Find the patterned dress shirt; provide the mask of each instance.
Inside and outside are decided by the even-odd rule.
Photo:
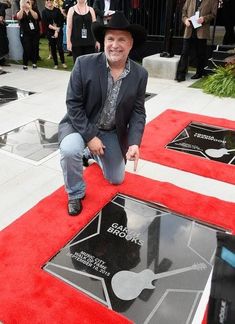
[[[115,121],[115,116],[118,96],[122,82],[123,79],[127,76],[130,71],[130,63],[129,58],[126,63],[126,65],[122,73],[119,78],[115,81],[114,81],[112,76],[111,73],[110,68],[107,63],[108,73],[108,81],[107,94],[103,109],[97,123],[97,127],[102,130],[112,130],[116,128]]]

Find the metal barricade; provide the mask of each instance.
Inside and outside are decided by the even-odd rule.
[[[148,37],[149,44],[151,47],[146,50],[151,55],[154,51],[159,52],[164,51],[177,54],[180,54],[184,27],[182,21],[182,9],[186,0],[122,0],[122,9],[130,22],[142,25],[146,29]],[[211,23],[212,37],[208,42],[209,46],[213,47],[216,28],[216,19]],[[152,42],[152,45],[149,43]]]
[[[182,36],[183,30],[181,19],[181,11],[184,4],[185,0],[169,0],[171,1],[163,0],[122,0],[122,7],[125,14],[131,23],[135,23],[140,24],[145,27],[147,32],[148,36],[165,36],[165,25],[167,19],[171,19],[173,24],[172,28],[173,30],[174,36]],[[169,10],[169,6],[171,6],[174,13],[172,17],[168,17]]]

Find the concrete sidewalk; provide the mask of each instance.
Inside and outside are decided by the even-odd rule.
[[[11,130],[39,118],[58,123],[66,112],[65,100],[66,90],[70,72],[50,70],[39,68],[35,71],[31,68],[27,71],[23,71],[21,66],[13,65],[3,69],[9,73],[0,75],[0,86],[10,86],[34,92],[34,94],[25,98],[7,103],[0,106],[0,134]],[[0,215],[1,213],[0,225],[2,229],[32,207],[40,200],[51,193],[63,184],[63,180],[59,160],[59,151],[37,165],[26,160],[0,150],[0,174],[1,196]],[[222,99],[204,93],[199,89],[188,88],[192,82],[189,78],[186,82],[178,83],[172,80],[149,78],[147,89],[149,93],[158,94],[146,101],[147,123],[168,108],[215,117],[235,120],[235,99],[226,98]],[[186,189],[222,199],[235,202],[235,186],[230,184],[218,181],[146,161],[140,160],[137,174],[158,180],[169,182]],[[132,163],[128,163],[126,169],[131,173],[133,168]]]

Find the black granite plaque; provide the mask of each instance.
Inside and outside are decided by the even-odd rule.
[[[208,159],[217,161],[228,164],[235,165],[235,130],[218,127],[200,123],[195,122],[191,122],[188,126],[181,131],[179,135],[166,145],[166,148],[175,150],[183,152],[189,154],[196,155]]]
[[[122,195],[117,195],[105,206],[85,228],[81,231],[44,266],[44,270],[59,278],[113,310],[117,311],[138,324],[148,323],[175,324],[192,323],[194,317],[213,266],[213,258],[216,248],[216,229],[178,215],[162,206],[141,201]]]
[[[0,105],[2,105],[9,102],[27,97],[30,95],[34,94],[34,92],[24,90],[13,87],[7,86],[1,86],[0,89]]]
[[[40,119],[38,119],[25,125],[23,125],[10,131],[0,135],[0,149],[2,150],[33,161],[39,161],[46,157],[58,149],[58,124]]]

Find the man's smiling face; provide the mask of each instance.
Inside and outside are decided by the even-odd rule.
[[[125,64],[126,61],[130,51],[133,45],[133,39],[131,33],[127,31],[118,30],[114,30],[110,29],[111,30],[107,30],[105,35],[104,42],[104,50],[109,63],[116,63]]]

